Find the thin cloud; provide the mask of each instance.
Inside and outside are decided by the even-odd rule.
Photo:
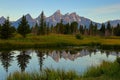
[[[98,15],[109,14],[113,13],[120,12],[120,4],[114,4],[116,5],[111,5],[102,7],[96,8],[92,10],[91,11],[93,15]]]

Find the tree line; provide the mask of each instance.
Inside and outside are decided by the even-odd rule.
[[[108,24],[106,26],[103,22],[100,28],[98,28],[98,25],[93,23],[94,22],[91,22],[88,28],[86,26],[80,25],[76,22],[73,22],[69,24],[70,23],[64,24],[63,25],[63,21],[62,19],[59,24],[58,22],[55,26],[53,25],[49,26],[49,24],[46,24],[43,10],[40,17],[39,25],[37,22],[31,29],[30,26],[28,23],[28,21],[27,21],[25,16],[23,15],[22,19],[21,20],[17,29],[13,26],[11,26],[11,24],[9,20],[9,16],[1,26],[0,24],[0,38],[3,39],[7,39],[11,37],[13,37],[13,33],[17,32],[18,33],[20,34],[25,38],[27,34],[31,33],[35,35],[48,35],[49,33],[64,34],[79,34],[83,35],[98,36],[120,36],[120,23],[119,25],[118,23],[116,27],[111,26],[110,22],[106,23]]]

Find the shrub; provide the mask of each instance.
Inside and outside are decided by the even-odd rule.
[[[76,34],[75,38],[76,36],[76,39],[82,39],[84,38],[80,35],[82,34]]]

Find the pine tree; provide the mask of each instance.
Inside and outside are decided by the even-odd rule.
[[[25,39],[26,35],[26,34],[30,33],[30,28],[27,20],[26,19],[26,18],[23,14],[22,20],[21,20],[17,30],[18,30],[18,34],[19,32]]]
[[[93,30],[94,26],[92,20],[89,26],[89,34],[92,35],[93,35]]]
[[[71,32],[72,34],[76,34],[78,30],[78,23],[76,22],[72,22],[70,28],[71,28]]]
[[[84,30],[83,25],[80,25],[79,30],[81,35],[82,34],[83,35],[84,34]]]
[[[88,35],[88,30],[85,25],[84,31],[84,35]]]
[[[93,28],[93,35],[97,35],[97,23],[96,23]]]
[[[114,34],[114,27],[112,25],[111,32],[112,37]]]
[[[64,28],[65,28],[64,34],[70,34],[71,33],[70,28],[70,27],[69,23],[67,23]]]
[[[105,24],[103,22],[100,29],[101,36],[102,34],[104,37],[105,33]]]
[[[11,25],[9,20],[9,16],[6,21],[5,19],[5,21],[1,28],[0,35],[1,33],[1,38],[3,39],[7,39],[11,37],[12,37]]]
[[[111,25],[109,21],[107,24],[107,26],[105,34],[106,36],[110,36],[112,31]]]
[[[120,24],[117,24],[117,27],[114,28],[114,33],[116,36],[120,36]]]
[[[39,27],[37,23],[36,23],[34,27],[32,27],[32,33],[36,35],[40,34],[38,33]]]
[[[58,24],[53,28],[55,29],[55,33],[60,34],[60,23],[56,23]]]
[[[59,25],[59,30],[61,34],[64,34],[64,29],[63,20],[61,18],[61,21]]]
[[[51,32],[50,28],[51,29],[49,25],[49,23],[47,23],[46,29],[46,33],[47,35]]]
[[[2,27],[0,23],[0,25],[0,32]]]
[[[107,24],[107,30],[111,31],[111,25],[109,21]]]
[[[46,31],[46,23],[44,17],[44,12],[42,11],[40,19],[40,30],[39,31],[41,32],[38,32],[42,35],[45,35]]]
[[[50,29],[47,25],[46,32],[47,36],[50,32]]]
[[[50,30],[51,34],[52,33],[54,32],[54,28],[53,25],[51,25]]]
[[[0,34],[1,32],[1,31],[2,27],[0,23]],[[1,33],[0,36],[1,38]]]
[[[44,23],[44,28],[43,26],[44,35],[47,34],[47,26],[45,20]]]
[[[16,28],[13,26],[11,26],[11,32],[14,33],[16,32]]]

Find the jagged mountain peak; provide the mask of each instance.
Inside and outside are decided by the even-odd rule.
[[[7,19],[3,16],[1,16],[0,19]]]
[[[52,16],[62,16],[62,15],[60,11],[61,10],[57,10]]]
[[[63,13],[62,15],[60,10],[58,10],[54,13],[52,13],[54,14],[48,17],[47,16],[46,18],[44,13],[44,17],[46,21],[46,23],[49,23],[50,27],[52,25],[56,26],[55,25],[61,21],[61,18],[63,20],[63,24],[71,23],[75,21],[78,22],[79,25],[83,25],[87,27],[89,27],[89,25],[92,20],[89,19],[84,17],[79,16],[76,12],[71,13],[67,13],[63,15]],[[25,15],[28,22],[31,27],[35,25],[37,22],[39,25],[40,21],[40,14],[37,18],[33,19],[30,14],[27,14]],[[17,21],[11,22],[12,24],[12,26],[18,27],[19,24],[21,20],[21,19],[20,17]],[[117,24],[118,22],[120,25],[120,20],[112,20],[114,21],[110,21],[112,26]],[[1,18],[0,16],[0,24],[3,24],[6,19],[2,16]],[[100,28],[101,24],[99,23],[97,23],[99,26]],[[97,22],[93,22],[94,24]]]
[[[69,15],[69,13],[64,14],[67,15]]]
[[[25,14],[27,15],[23,15],[25,16],[27,21],[28,21],[28,23],[31,27],[35,25],[36,24],[36,20],[32,18],[30,14]],[[18,27],[19,24],[22,19],[22,17],[20,18],[16,21],[12,22],[12,26]]]
[[[80,17],[76,12],[72,12],[74,13],[68,14],[72,17],[80,18]]]
[[[31,15],[29,14],[24,15],[27,17],[31,17]]]
[[[109,21],[110,23],[113,27],[117,26],[117,24],[120,24],[120,19],[115,19],[117,20],[110,20],[106,22],[105,23],[106,26],[108,23]]]
[[[40,22],[41,16],[41,12],[40,15],[36,18],[35,19],[37,24],[41,23]],[[46,21],[46,17],[44,13],[44,18]]]
[[[77,15],[76,12],[72,12],[70,15]]]
[[[61,12],[62,11],[58,10],[53,14],[61,14]]]
[[[61,10],[57,10],[54,14],[49,17],[46,18],[46,22],[50,24],[51,25],[55,25],[60,22],[63,17],[63,16],[60,11]]]
[[[1,18],[0,16],[0,24],[3,24],[6,19],[3,15]]]
[[[33,20],[33,19],[30,14],[26,14],[25,16],[27,20],[31,20],[29,21]]]

